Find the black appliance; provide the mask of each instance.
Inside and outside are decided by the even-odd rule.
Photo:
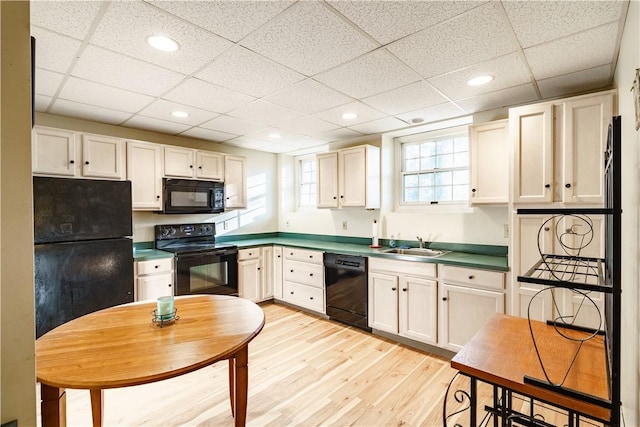
[[[326,314],[332,319],[369,331],[367,316],[368,308],[367,301],[368,297],[367,258],[363,257],[329,253],[325,253],[324,258],[326,301]]]
[[[166,214],[186,214],[209,213],[219,213],[224,212],[224,184],[220,182],[180,179],[171,179],[163,178],[163,197],[164,203],[162,212]]]
[[[215,239],[215,223],[199,223],[195,224],[169,225],[155,225],[156,249],[172,252],[175,254],[175,289],[176,295],[206,294],[238,295],[238,274],[237,259],[238,249],[235,245],[216,244]]]
[[[132,216],[131,181],[119,181],[34,177],[33,184],[36,338],[59,325],[78,317],[108,307],[134,301],[133,251],[132,246]]]

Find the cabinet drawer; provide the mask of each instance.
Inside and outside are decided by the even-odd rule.
[[[441,277],[444,282],[453,282],[460,283],[472,286],[500,290],[504,290],[505,274],[500,272],[485,270],[456,267],[445,265],[441,265],[440,269]]]
[[[293,282],[285,281],[283,284],[283,299],[286,301],[299,306],[305,307],[324,314],[324,289],[309,286]]]
[[[433,263],[416,262],[408,261],[401,261],[375,257],[369,257],[369,263],[368,267],[370,271],[390,272],[395,274],[399,273],[420,276],[437,277],[437,264]]]
[[[246,249],[242,249],[238,251],[238,261],[241,261],[251,259],[256,259],[260,257],[261,249],[259,248],[250,248]]]
[[[285,247],[284,250],[284,255],[285,259],[301,261],[312,263],[321,264],[323,263],[323,252],[295,248]]]
[[[170,272],[173,267],[173,258],[161,258],[159,259],[149,260],[136,262],[137,275],[142,275],[162,273]]]
[[[324,279],[323,277],[324,269],[323,265],[313,264],[307,262],[303,262],[286,260],[283,267],[284,271],[284,279],[288,281],[299,283],[319,288],[324,288]]]

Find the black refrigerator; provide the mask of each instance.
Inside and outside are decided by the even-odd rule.
[[[131,185],[130,181],[117,181],[40,177],[33,177],[33,184],[36,338],[70,320],[101,309],[133,301],[134,291]]]

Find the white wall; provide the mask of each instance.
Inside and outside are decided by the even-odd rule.
[[[640,176],[638,169],[640,163],[638,147],[640,143],[639,133],[635,130],[634,105],[631,88],[635,75],[635,69],[640,67],[640,2],[630,1],[614,81],[615,85],[618,89],[619,105],[619,113],[622,117],[622,204],[623,208],[622,223],[622,334],[621,338],[622,352],[622,361],[621,365],[622,379],[621,399],[623,404],[623,415],[627,426],[640,426],[640,360],[638,355],[640,342],[640,294],[638,290],[639,277],[638,248],[639,229],[638,224],[638,209],[640,200],[638,180]]]

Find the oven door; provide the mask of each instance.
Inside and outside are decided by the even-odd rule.
[[[206,294],[238,295],[237,264],[237,250],[232,251],[221,251],[186,254],[179,254],[176,259],[176,295]]]

